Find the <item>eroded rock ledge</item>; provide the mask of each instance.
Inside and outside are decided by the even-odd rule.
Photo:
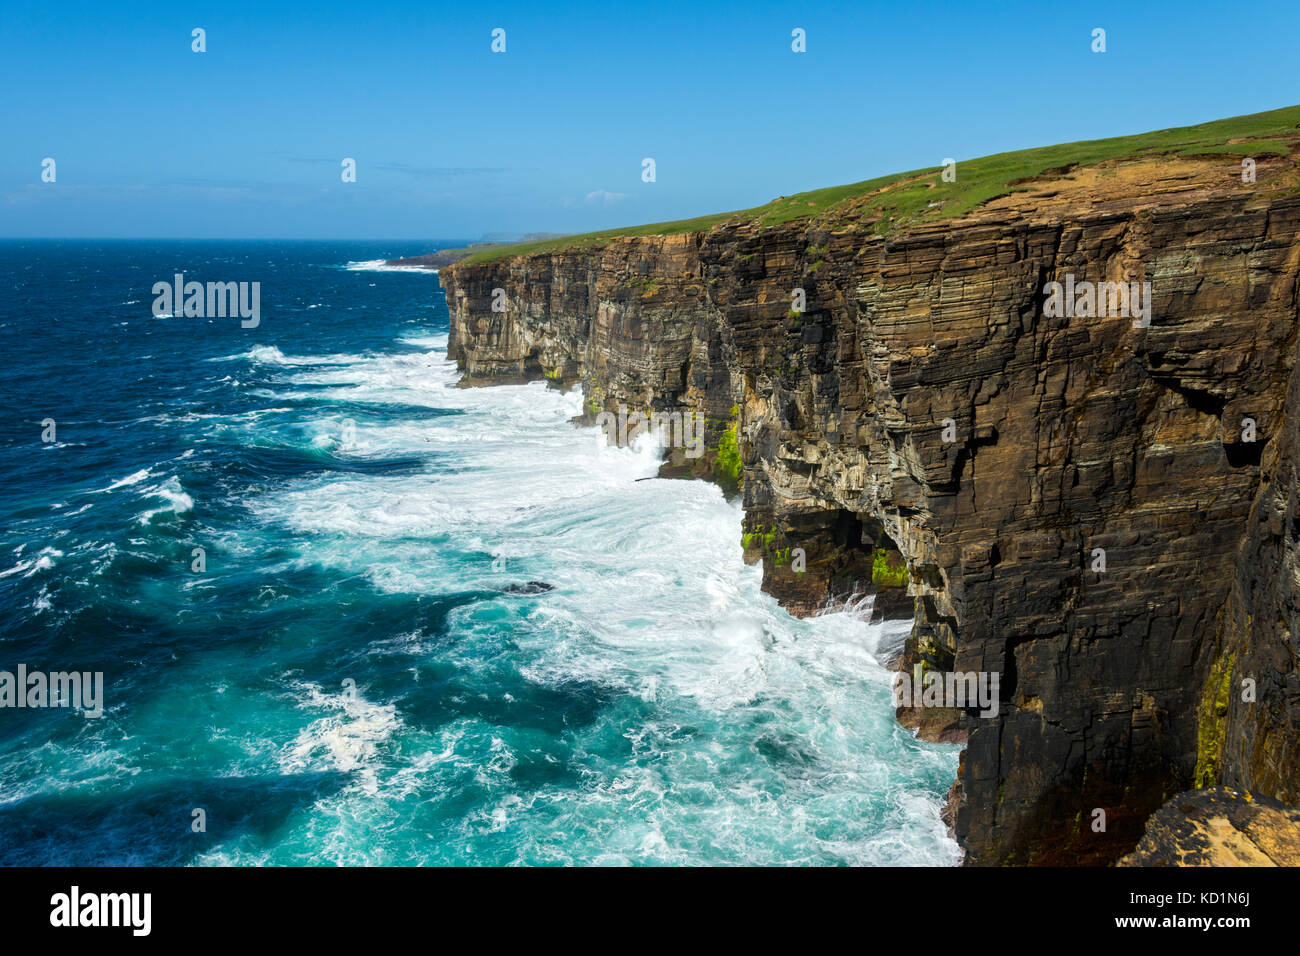
[[[1118,862],[1118,866],[1300,866],[1300,810],[1270,799],[1222,786],[1177,795],[1148,820],[1145,833],[1136,849]]]
[[[582,388],[589,417],[603,410],[691,410],[706,416],[708,455],[694,467],[743,493],[747,558],[764,561],[764,586],[797,612],[808,614],[832,595],[861,591],[902,564],[915,623],[904,664],[1001,674],[998,716],[959,715],[968,743],[951,809],[968,864],[1102,864],[1133,850],[1147,819],[1171,794],[1220,781],[1293,803],[1300,799],[1300,683],[1296,671],[1300,522],[1296,469],[1300,387],[1296,374],[1300,196],[1262,186],[1293,162],[1260,163],[1260,187],[1241,185],[1238,161],[1208,158],[1199,162],[1153,160],[1065,175],[1034,193],[1016,193],[964,217],[881,236],[867,207],[839,219],[762,227],[737,220],[694,234],[611,239],[598,247],[452,265],[440,272],[451,315],[450,352],[471,384],[541,378]],[[1146,329],[1124,318],[1045,317],[1044,287],[1069,273],[1078,281],[1150,281],[1154,316]],[[1256,681],[1257,701],[1244,704],[1236,690],[1245,677]],[[794,548],[807,552],[803,576],[788,567]],[[1110,821],[1104,834],[1087,825],[1099,806]],[[739,449],[739,476],[728,463],[729,432]],[[791,311],[794,289],[806,292],[806,312]],[[1256,421],[1257,441],[1241,440],[1246,417]],[[1093,571],[1094,549],[1105,550],[1105,572]],[[496,289],[504,290],[504,312],[491,309]],[[944,441],[944,419],[955,424],[956,441]]]

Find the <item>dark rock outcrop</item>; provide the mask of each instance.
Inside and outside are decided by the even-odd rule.
[[[503,593],[515,595],[535,595],[545,593],[554,590],[554,585],[545,582],[537,581],[529,581],[521,584],[517,583],[508,585],[502,589]]]
[[[540,379],[583,387],[589,422],[602,410],[693,411],[705,416],[707,453],[692,469],[741,488],[748,559],[763,561],[765,586],[800,614],[885,584],[906,595],[915,624],[900,666],[1001,675],[998,713],[980,718],[972,707],[950,714],[969,738],[950,811],[969,864],[1104,864],[1133,849],[1148,817],[1174,792],[1221,781],[1293,802],[1300,796],[1300,682],[1296,672],[1300,521],[1296,467],[1300,397],[1296,368],[1300,211],[1292,159],[1260,161],[1258,185],[1241,185],[1237,159],[1131,160],[1061,174],[1059,181],[992,201],[969,215],[882,235],[868,202],[831,216],[767,226],[737,218],[696,234],[615,238],[582,248],[449,266],[440,273],[452,317],[449,350],[470,383]],[[1066,280],[1150,282],[1152,321],[1051,315],[1044,290]],[[1106,809],[1106,833],[1087,826],[1094,808]],[[1258,686],[1253,704],[1237,692],[1248,675]]]

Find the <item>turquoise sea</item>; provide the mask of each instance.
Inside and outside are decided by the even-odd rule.
[[[447,312],[434,274],[387,271],[377,261],[464,243],[0,241],[5,302],[0,303],[0,610],[0,670],[103,672],[103,716],[94,719],[68,707],[0,710],[0,863],[217,865],[626,864],[956,864],[960,853],[938,817],[959,748],[919,742],[894,721],[884,660],[906,635],[908,623],[872,624],[847,611],[800,622],[760,591],[760,570],[741,561],[741,509],[705,482],[655,480],[657,448],[607,448],[597,431],[570,425],[582,399],[541,384],[462,390],[445,355]],[[154,317],[152,286],[178,273],[197,281],[260,281],[261,323],[245,329],[237,318]]]

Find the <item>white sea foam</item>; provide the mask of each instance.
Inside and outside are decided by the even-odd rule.
[[[53,567],[56,559],[64,556],[64,552],[60,550],[50,547],[44,547],[39,553],[33,568],[24,576],[29,576],[39,570],[47,570]]]
[[[346,773],[357,773],[362,791],[373,795],[378,788],[374,763],[384,742],[393,736],[400,724],[395,707],[367,701],[360,693],[328,693],[315,683],[296,683],[291,686],[298,697],[298,706],[303,709],[327,711],[326,715],[312,721],[280,754],[280,765],[287,773],[308,770],[333,770]]]
[[[31,604],[32,609],[39,614],[52,609],[52,602],[49,595],[48,585],[43,585],[37,596]]]
[[[142,481],[151,476],[151,469],[147,468],[136,471],[125,477],[114,482],[108,486],[100,490],[106,492],[133,485]]]
[[[21,574],[25,578],[31,577],[39,571],[47,570],[54,567],[55,559],[64,557],[64,552],[52,547],[44,547],[34,558],[19,562],[14,566],[0,573],[0,578]]]
[[[160,484],[144,490],[141,494],[147,498],[160,498],[167,502],[165,506],[148,510],[140,515],[137,520],[141,524],[147,524],[156,516],[167,513],[181,514],[190,511],[194,506],[193,498],[183,490],[179,480],[175,475]]]
[[[338,418],[328,403],[394,403],[443,409],[454,415],[386,417],[357,425],[357,441],[339,454],[368,458],[440,456],[461,466],[397,474],[329,474],[300,478],[248,503],[257,519],[303,543],[305,560],[343,575],[364,575],[380,590],[413,595],[499,589],[524,580],[545,580],[555,588],[541,595],[457,606],[446,621],[457,644],[436,651],[417,634],[375,644],[376,655],[445,653],[470,668],[509,633],[510,655],[527,683],[563,694],[580,686],[644,702],[652,715],[601,732],[627,737],[632,752],[602,774],[589,771],[581,789],[518,794],[510,782],[521,755],[501,733],[473,718],[456,722],[452,738],[435,739],[401,726],[400,714],[369,710],[318,721],[285,751],[294,766],[369,768],[366,785],[383,803],[413,791],[442,793],[444,773],[466,773],[500,798],[472,811],[462,823],[465,840],[529,830],[519,843],[520,862],[574,862],[574,844],[545,834],[589,831],[607,862],[843,862],[859,864],[955,864],[960,853],[938,816],[942,796],[917,782],[954,774],[957,748],[922,744],[894,721],[884,657],[903,639],[910,623],[867,624],[861,605],[803,621],[792,618],[761,590],[761,568],[742,563],[740,508],[709,483],[653,480],[661,455],[648,440],[633,449],[609,447],[596,429],[576,429],[569,420],[581,411],[581,395],[534,385],[455,389],[456,367],[437,352],[363,356],[313,367],[285,355],[278,394],[319,398],[311,433],[337,433]],[[357,806],[345,795],[327,802],[340,830],[327,857],[338,862],[370,860],[345,837],[358,812],[384,819],[382,805]],[[421,762],[386,766],[371,755],[395,733]],[[412,336],[405,344],[445,347],[445,336]]]
[[[390,265],[387,260],[381,260],[353,261],[348,263],[345,268],[350,271],[395,272],[412,272],[437,274],[438,270],[419,266],[409,266]]]
[[[0,578],[9,577],[24,572],[33,567],[35,561],[19,561],[16,565],[3,571],[0,571]]]
[[[431,350],[445,350],[448,337],[446,333],[439,335],[428,335],[402,336],[398,341],[403,344]]]
[[[277,346],[256,346],[245,352],[212,358],[206,361],[219,362],[244,361],[262,365],[301,366],[344,364],[359,360],[361,356],[349,355],[294,356],[286,356]]]

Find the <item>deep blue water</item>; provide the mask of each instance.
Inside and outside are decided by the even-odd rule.
[[[0,527],[0,670],[104,672],[104,715],[95,719],[70,708],[0,709],[0,864],[517,864],[600,863],[913,864],[957,861],[937,811],[956,770],[957,747],[923,744],[894,722],[882,656],[906,634],[906,624],[871,625],[848,613],[795,621],[759,590],[759,571],[741,561],[739,508],[704,482],[633,481],[655,472],[655,449],[608,449],[594,432],[570,426],[582,398],[536,385],[461,390],[445,357],[447,315],[436,277],[347,266],[435,249],[439,243],[0,242],[5,299],[0,305]],[[155,318],[151,287],[179,272],[194,280],[261,282],[261,325],[246,330],[236,318]],[[536,579],[555,586],[543,594],[510,594],[507,587]]]

